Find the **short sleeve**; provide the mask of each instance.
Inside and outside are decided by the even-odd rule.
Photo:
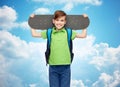
[[[45,30],[41,32],[41,36],[43,39],[47,39],[46,31],[47,32],[46,30]]]
[[[76,36],[77,32],[76,33],[73,29],[72,31],[72,38],[70,39],[74,40]]]

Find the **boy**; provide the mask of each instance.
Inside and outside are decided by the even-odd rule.
[[[64,11],[58,10],[54,13],[54,17],[52,21],[54,25],[54,27],[52,29],[51,39],[50,52],[51,50],[50,54],[48,62],[49,60],[49,79],[50,87],[70,87],[71,71],[70,66],[71,62],[70,51],[69,53],[69,48],[67,40],[67,33],[64,26],[66,23],[66,13]],[[83,29],[81,33],[77,33],[74,31],[72,31],[72,35],[71,39],[73,40],[75,38],[85,38],[87,36],[87,32],[86,29]],[[32,33],[32,36],[35,37],[41,37],[45,39],[47,39],[46,31],[38,32],[34,29],[31,29]],[[85,14],[82,16],[87,17],[87,15]],[[34,13],[33,15],[30,16],[33,17],[34,17]]]

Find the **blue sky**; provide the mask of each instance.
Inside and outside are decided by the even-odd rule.
[[[90,24],[87,30],[88,34],[87,38],[83,39],[76,39],[73,41],[74,45],[74,49],[73,50],[75,55],[74,60],[72,64],[72,74],[71,87],[120,87],[120,45],[120,13],[119,8],[120,10],[119,0],[115,0],[110,2],[110,0],[59,0],[61,1],[53,0],[17,0],[19,1],[11,0],[0,0],[0,56],[0,87],[48,87],[48,67],[45,66],[44,54],[46,47],[46,40],[38,38],[33,38],[31,35],[30,28],[27,22],[29,17],[31,13],[40,14],[53,14],[57,10],[64,10],[68,14],[81,14],[85,13],[89,16],[90,20]],[[77,32],[81,32],[79,29]]]

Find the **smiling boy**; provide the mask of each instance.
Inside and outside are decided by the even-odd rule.
[[[64,26],[65,26],[66,22],[67,22],[66,17],[66,13],[64,11],[58,10],[54,13],[54,17],[52,21],[54,25],[54,27],[52,29],[51,39],[50,52],[49,61],[48,59],[49,67],[49,79],[50,87],[70,87],[71,73],[71,66],[70,68],[71,63],[71,59],[68,43],[67,37],[67,33]],[[72,35],[71,39],[74,40],[76,38],[85,38],[87,35],[87,30],[83,28],[81,33],[78,33],[72,30]],[[34,37],[38,37],[42,38],[47,39],[47,35],[46,32],[47,32],[46,30],[41,32],[37,32],[35,29],[31,29],[32,33],[33,38]],[[85,14],[82,16],[87,17],[87,15]],[[31,17],[34,17],[34,15],[31,15]]]

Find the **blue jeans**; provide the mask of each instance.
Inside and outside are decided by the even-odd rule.
[[[49,79],[50,87],[70,87],[71,71],[70,66],[71,65],[50,65],[49,68]]]

